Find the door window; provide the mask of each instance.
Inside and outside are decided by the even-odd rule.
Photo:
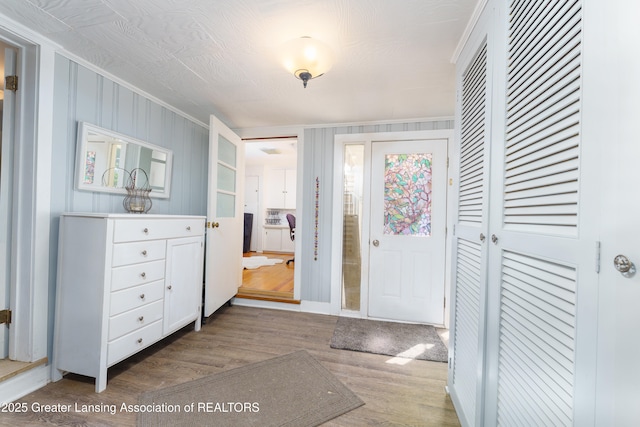
[[[219,136],[218,151],[217,184],[217,204],[216,213],[218,218],[231,218],[235,216],[236,194],[236,169],[237,149],[235,145],[222,136]]]
[[[384,185],[384,224],[383,233],[389,235],[431,236],[431,203],[432,153],[414,153],[412,154],[385,154]]]

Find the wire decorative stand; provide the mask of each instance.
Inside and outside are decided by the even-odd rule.
[[[108,181],[119,181],[124,180],[125,184],[124,187],[127,193],[123,201],[123,206],[126,211],[130,213],[138,213],[140,214],[149,212],[152,206],[152,202],[150,195],[151,189],[147,173],[143,169],[139,168],[134,169],[130,172],[125,169],[116,167],[108,169],[104,172],[102,180],[104,185],[108,185]],[[122,173],[122,178],[118,175]]]
[[[150,193],[152,190],[150,186],[147,173],[142,168],[137,168],[130,171],[129,179],[125,187],[127,194],[123,202],[123,205],[126,210],[131,213],[146,213],[152,208],[152,202],[150,197]]]

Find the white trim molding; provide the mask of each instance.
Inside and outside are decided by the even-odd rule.
[[[50,375],[50,371],[48,365],[41,365],[15,376],[0,383],[0,402],[5,403],[12,402],[31,393],[46,385],[49,381]]]
[[[0,37],[19,50],[19,67],[17,72],[21,79],[21,86],[16,98],[15,138],[13,142],[15,149],[14,160],[14,180],[12,200],[13,222],[10,305],[14,313],[11,331],[9,335],[9,355],[11,359],[31,362],[48,356],[49,295],[54,285],[49,283],[49,257],[51,193],[50,187],[53,122],[53,97],[55,49],[53,45],[42,43],[41,39],[34,40],[18,36],[22,28],[11,26],[11,21],[0,19]]]
[[[488,0],[478,0],[477,4],[458,43],[450,61],[451,63],[456,64],[464,48],[484,9],[488,2]]]
[[[454,129],[444,129],[441,130],[403,131],[393,132],[379,132],[356,134],[338,134],[334,136],[334,153],[333,200],[333,219],[331,245],[331,292],[330,313],[343,316],[368,318],[367,308],[368,304],[368,284],[369,258],[368,245],[362,244],[361,301],[359,312],[342,309],[342,269],[343,215],[342,211],[343,183],[343,169],[340,165],[344,164],[344,146],[348,144],[361,143],[365,145],[364,186],[368,186],[371,173],[370,156],[372,141],[403,141],[415,139],[443,139],[447,141],[447,151],[450,158],[454,145]],[[444,327],[449,328],[449,307],[451,283],[451,255],[452,233],[448,231],[446,236],[445,251],[445,275],[444,292],[446,303],[443,313],[444,317]],[[451,212],[451,201],[449,179],[454,176],[454,168],[447,166],[447,205],[446,226],[448,230],[452,230],[453,224]],[[362,230],[369,230],[369,215],[363,215]],[[370,201],[364,200],[363,204],[367,207]]]

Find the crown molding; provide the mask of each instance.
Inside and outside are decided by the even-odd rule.
[[[470,36],[482,13],[488,2],[488,0],[479,0],[468,22],[464,32],[459,41],[454,52],[450,61],[451,63],[456,64],[463,49]]]
[[[403,123],[420,123],[427,122],[450,121],[454,120],[454,116],[444,116],[440,117],[430,117],[406,119],[379,120],[375,121],[355,122],[322,123],[293,125],[271,126],[248,128],[238,128],[232,129],[242,138],[264,138],[273,136],[292,135],[301,135],[305,129],[339,128],[344,127],[365,126],[388,125]]]
[[[4,38],[8,37],[11,39],[15,38],[31,44],[45,46],[56,51],[62,47],[45,36],[22,24],[17,22],[3,14],[0,13],[0,37]],[[12,43],[15,41],[9,41]]]
[[[126,88],[144,97],[184,118],[209,130],[209,125],[197,119],[141,89],[126,81],[106,71],[84,59],[66,50],[62,49],[57,52],[57,53],[82,66],[105,77],[121,86]]]

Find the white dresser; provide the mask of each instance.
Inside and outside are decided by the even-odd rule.
[[[203,278],[205,216],[188,216],[66,213],[61,216],[60,223],[53,363],[53,381],[61,379],[64,372],[71,372],[96,378],[96,393],[106,389],[108,368],[192,322],[196,331],[200,330]]]

